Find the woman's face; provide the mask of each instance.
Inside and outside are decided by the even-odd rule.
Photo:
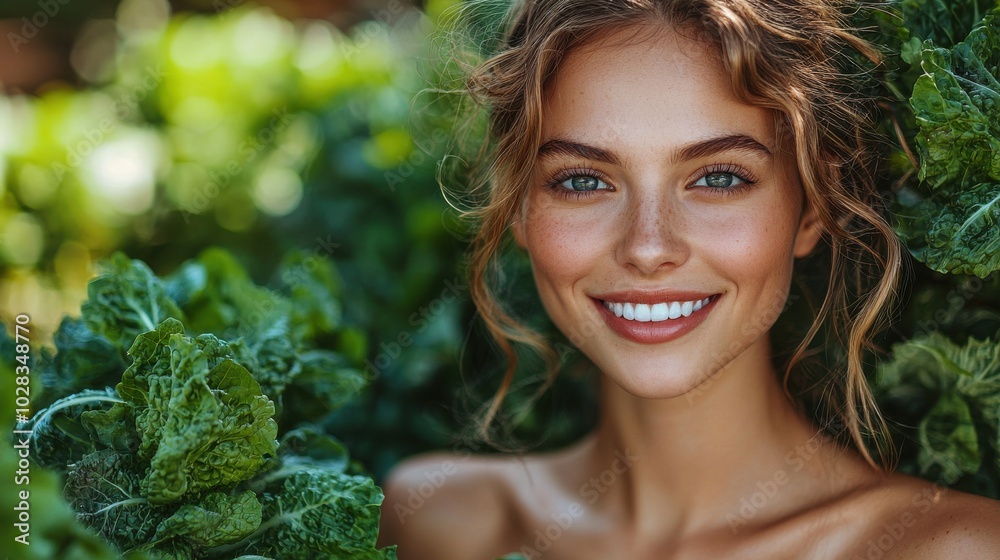
[[[546,91],[541,146],[521,218],[514,226],[515,238],[529,253],[542,302],[556,325],[603,371],[627,391],[642,397],[663,398],[684,394],[742,356],[754,345],[768,345],[767,333],[787,299],[794,259],[811,251],[820,235],[810,212],[806,212],[793,156],[778,143],[771,112],[739,102],[723,69],[710,48],[667,29],[636,45],[606,45],[629,30],[622,30],[568,54]]]

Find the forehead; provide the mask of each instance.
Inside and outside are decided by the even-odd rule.
[[[637,33],[635,29],[624,29],[602,35],[572,51],[563,60],[545,91],[542,125],[543,140],[555,136],[623,146],[633,155],[635,150],[668,150],[683,144],[725,134],[745,134],[768,146],[775,146],[773,114],[768,110],[746,104],[738,98],[713,46],[665,26]]]

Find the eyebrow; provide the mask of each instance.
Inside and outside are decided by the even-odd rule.
[[[687,145],[674,153],[670,159],[672,163],[704,157],[728,151],[744,151],[768,157],[772,156],[774,152],[763,144],[747,135],[739,134],[732,134],[708,139]],[[614,152],[602,148],[560,138],[554,138],[545,142],[538,148],[537,159],[545,159],[561,155],[586,159],[597,161],[617,166],[623,166],[622,161]]]

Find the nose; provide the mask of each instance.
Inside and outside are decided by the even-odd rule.
[[[649,276],[665,268],[676,268],[687,259],[689,251],[685,231],[685,220],[676,203],[662,193],[641,197],[636,197],[630,201],[622,235],[617,248],[617,259],[624,266],[634,272]]]

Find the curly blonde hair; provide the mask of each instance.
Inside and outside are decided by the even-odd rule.
[[[871,139],[874,108],[871,96],[859,91],[857,76],[866,75],[882,60],[879,51],[851,30],[848,11],[857,4],[810,0],[517,0],[505,11],[495,54],[476,55],[463,68],[463,91],[480,108],[488,108],[487,141],[479,155],[490,164],[473,192],[477,201],[465,214],[476,222],[469,263],[470,294],[490,334],[508,359],[503,379],[480,424],[481,436],[489,441],[488,428],[510,390],[517,365],[517,343],[538,351],[548,366],[544,391],[560,369],[555,350],[539,333],[528,328],[496,298],[497,255],[508,241],[508,230],[521,208],[540,143],[544,90],[568,52],[612,29],[666,26],[689,31],[715,47],[736,94],[744,103],[772,110],[778,130],[793,146],[800,182],[825,231],[823,237],[829,255],[826,293],[811,325],[783,368],[785,391],[789,394],[789,380],[829,318],[830,335],[843,347],[845,358],[817,392],[818,407],[828,412],[827,425],[841,425],[840,438],[854,445],[871,465],[885,467],[889,452],[888,433],[865,378],[864,357],[876,333],[885,325],[903,272],[904,250],[888,221],[875,181],[876,158]],[[476,1],[461,8],[458,21],[468,23],[478,8]],[[878,462],[868,450],[873,441]]]

